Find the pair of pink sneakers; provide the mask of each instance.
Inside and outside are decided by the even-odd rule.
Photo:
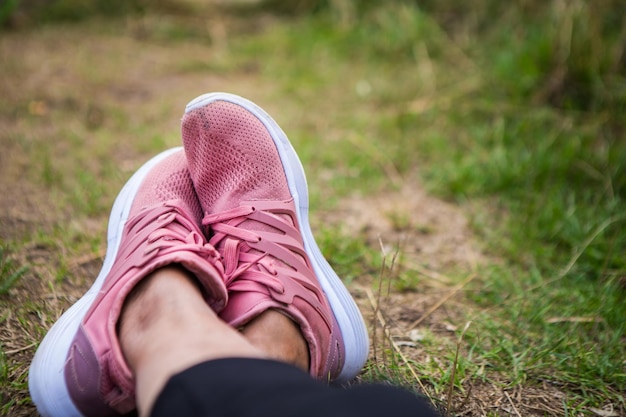
[[[255,104],[238,96],[224,93],[210,93],[189,102],[182,123],[183,147],[168,150],[151,159],[134,174],[116,198],[109,221],[107,254],[101,272],[88,292],[55,323],[38,348],[30,369],[29,386],[32,398],[42,416],[115,416],[132,412],[135,407],[133,376],[125,361],[117,339],[116,326],[125,298],[138,282],[152,271],[172,263],[182,265],[197,277],[207,301],[221,318],[235,327],[241,326],[268,309],[280,309],[298,324],[309,346],[312,375],[320,379],[342,382],[351,379],[360,371],[368,355],[367,332],[359,310],[345,287],[319,251],[308,222],[308,198],[306,181],[300,161],[284,133],[271,117]]]

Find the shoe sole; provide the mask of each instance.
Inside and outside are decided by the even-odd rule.
[[[69,348],[81,322],[103,285],[114,263],[120,243],[121,238],[132,204],[141,184],[146,176],[154,166],[173,153],[180,151],[183,147],[178,147],[166,151],[152,158],[136,171],[124,186],[118,195],[113,205],[109,220],[107,236],[107,249],[102,268],[95,282],[85,294],[63,314],[47,333],[37,350],[30,367],[29,374],[29,388],[32,399],[41,415],[45,417],[65,417],[82,416],[71,400],[66,384],[64,374],[64,368]]]
[[[305,250],[311,261],[315,273],[328,299],[342,334],[345,346],[345,363],[336,381],[340,383],[353,379],[361,370],[369,354],[369,343],[368,334],[361,314],[352,297],[343,283],[323,256],[313,236],[308,218],[308,189],[303,167],[293,147],[284,132],[273,119],[264,110],[254,103],[244,98],[233,94],[217,92],[199,96],[193,100],[186,106],[185,113],[217,101],[224,101],[232,103],[244,108],[260,120],[270,134],[278,151],[287,179],[289,189],[296,205],[296,213],[303,237]],[[345,344],[346,340],[352,343]]]

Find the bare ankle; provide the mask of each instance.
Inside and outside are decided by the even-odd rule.
[[[144,413],[149,410],[159,392],[171,376],[201,362],[228,357],[265,357],[262,351],[250,344],[244,337],[222,321],[205,301],[200,290],[186,271],[176,268],[164,268],[145,278],[127,299],[124,305],[118,325],[118,336],[120,345],[125,358],[136,379],[138,390],[137,395],[139,410]]]
[[[241,332],[251,344],[255,346],[264,352],[271,358],[292,364],[308,372],[310,364],[308,345],[296,323],[285,315],[277,311],[270,309],[261,314],[246,325]]]

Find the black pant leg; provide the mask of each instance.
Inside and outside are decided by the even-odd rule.
[[[233,358],[205,362],[192,367],[171,378],[159,396],[153,408],[152,417],[178,416],[201,417],[392,417],[434,417],[438,415],[430,409],[425,401],[407,390],[386,385],[366,384],[344,387],[332,387],[313,379],[306,373],[292,366],[279,362],[255,359]]]

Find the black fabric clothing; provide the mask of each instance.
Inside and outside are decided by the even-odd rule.
[[[230,358],[205,362],[194,366],[172,377],[168,382],[154,404],[151,417],[187,416],[192,417],[402,417],[434,417],[438,415],[429,406],[425,400],[402,388],[379,384],[357,384],[346,387],[335,387],[315,380],[306,373],[290,365],[277,361],[243,358]]]

